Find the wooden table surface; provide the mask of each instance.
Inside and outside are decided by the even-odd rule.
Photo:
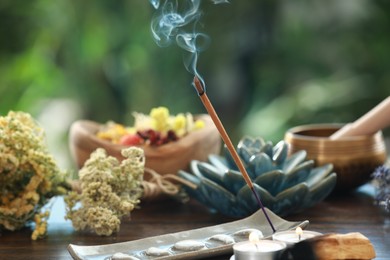
[[[0,259],[72,259],[67,250],[68,244],[91,245],[106,244],[133,240],[158,235],[220,224],[235,220],[210,211],[195,201],[183,204],[173,200],[146,203],[142,204],[140,209],[133,211],[131,219],[123,222],[119,233],[110,237],[100,237],[88,232],[77,232],[73,230],[70,222],[64,220],[64,207],[62,199],[58,199],[54,205],[52,215],[49,221],[49,234],[47,238],[37,241],[30,240],[31,228],[26,228],[14,232],[4,231],[0,232]],[[341,196],[332,196],[319,204],[300,213],[284,217],[285,220],[296,221],[309,220],[310,224],[307,229],[327,233],[334,232],[338,233],[359,232],[368,237],[374,246],[378,259],[390,259],[390,214],[386,214],[380,209],[373,205],[373,199],[364,192],[360,191]],[[229,259],[231,254],[214,257],[208,259]],[[370,188],[367,184],[365,188]]]

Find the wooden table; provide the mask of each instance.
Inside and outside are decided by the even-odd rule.
[[[124,221],[118,234],[110,237],[100,237],[87,232],[75,232],[69,221],[64,221],[64,206],[61,198],[54,205],[52,215],[49,221],[49,235],[46,239],[38,241],[30,241],[31,229],[27,228],[15,232],[3,231],[0,235],[0,259],[25,259],[32,260],[37,259],[41,260],[52,259],[72,259],[67,250],[68,243],[84,245],[92,245],[112,243],[127,241],[174,232],[210,226],[235,220],[210,211],[195,201],[191,201],[187,204],[181,204],[173,200],[147,203],[142,204],[140,209],[133,211],[131,220]],[[374,245],[378,259],[390,259],[390,214],[385,214],[377,207],[373,205],[372,197],[367,195],[366,192],[360,191],[352,194],[340,196],[333,196],[311,208],[297,214],[291,215],[283,218],[293,221],[310,220],[309,229],[324,233],[335,232],[339,233],[360,232],[369,238]],[[232,254],[228,254],[212,259],[229,259]]]

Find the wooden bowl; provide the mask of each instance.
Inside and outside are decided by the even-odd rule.
[[[385,163],[387,156],[385,144],[381,130],[373,135],[353,136],[331,141],[328,137],[342,127],[342,125],[336,124],[316,124],[309,125],[298,126],[288,130],[285,135],[285,140],[289,145],[289,152],[293,153],[299,150],[305,150],[307,153],[307,158],[314,160],[317,166],[323,165],[327,163],[332,163],[337,176],[337,182],[335,190],[337,192],[349,191],[363,184],[368,181],[375,168]]]
[[[194,116],[205,122],[205,127],[194,131],[175,142],[168,143],[160,146],[138,145],[144,150],[146,162],[145,166],[154,170],[161,174],[176,174],[179,169],[188,170],[189,164],[191,160],[206,161],[209,154],[219,154],[221,147],[221,139],[218,131],[211,119],[207,114]],[[108,154],[122,160],[121,150],[127,146],[115,144],[97,137],[96,134],[102,125],[93,121],[85,120],[79,120],[72,124],[70,130],[69,143],[71,155],[76,162],[79,168],[83,167],[85,161],[89,158],[91,153],[100,147],[105,149]]]

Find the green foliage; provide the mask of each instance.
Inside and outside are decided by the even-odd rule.
[[[311,1],[306,0],[290,1],[244,1],[232,0],[229,4],[215,5],[210,1],[203,0],[201,8],[204,12],[198,29],[211,37],[211,46],[200,55],[198,67],[207,84],[209,96],[234,140],[238,140],[243,134],[262,136],[267,139],[280,140],[287,128],[299,124],[322,122],[347,122],[355,119],[374,106],[387,96],[390,76],[386,71],[390,64],[390,35],[386,32],[390,25],[390,2],[381,0]],[[5,0],[0,3],[0,113],[5,114],[10,110],[23,110],[36,115],[45,110],[44,101],[49,99],[66,98],[74,100],[81,108],[82,114],[76,116],[104,122],[110,119],[126,123],[132,120],[131,112],[136,111],[144,113],[157,106],[167,106],[174,113],[182,112],[201,113],[204,109],[190,84],[192,76],[185,70],[183,63],[183,51],[176,47],[158,48],[151,37],[150,24],[154,10],[148,0],[103,0],[87,1],[65,0],[43,0],[17,1]]]

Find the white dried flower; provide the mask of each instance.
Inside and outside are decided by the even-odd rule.
[[[93,152],[79,173],[81,185],[82,193],[71,192],[65,199],[67,206],[67,213],[66,218],[72,220],[73,225],[76,230],[81,230],[88,229],[93,230],[96,234],[108,236],[119,230],[121,217],[129,214],[139,202],[142,192],[142,188],[141,184],[143,179],[144,166],[145,162],[144,153],[142,149],[137,147],[130,147],[123,150],[122,155],[126,158],[121,162],[111,156],[107,156],[106,150],[99,148]],[[82,207],[76,207],[79,202]]]

